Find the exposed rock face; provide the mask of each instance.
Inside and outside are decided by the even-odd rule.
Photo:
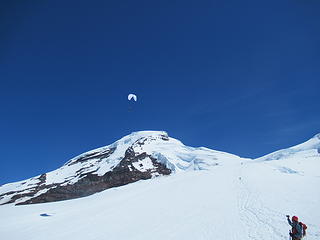
[[[85,154],[82,156],[76,159],[76,161],[73,161],[69,163],[66,164],[70,166],[71,166],[78,163],[83,163],[89,160],[93,159],[97,159],[97,158],[101,161],[102,159],[107,158],[114,152],[116,148],[111,148],[103,151],[99,151],[91,153]]]
[[[126,152],[125,156],[118,166],[117,166],[111,171],[102,176],[98,176],[93,173],[88,173],[84,174],[80,180],[74,184],[70,185],[61,186],[57,186],[51,189],[45,193],[24,202],[19,203],[19,205],[24,204],[40,203],[64,200],[87,196],[107,189],[109,188],[121,186],[141,180],[149,179],[156,175],[169,175],[171,172],[171,170],[167,168],[162,164],[152,157],[147,155],[146,153],[139,154],[137,155],[130,147]],[[148,169],[145,171],[140,171],[133,167],[132,163],[136,163],[149,157],[153,165],[153,168]]]
[[[124,137],[110,145],[87,152],[72,159],[56,170],[19,182],[7,184],[0,186],[0,204],[4,204],[13,203],[17,205],[50,202],[70,199],[87,196],[110,188],[120,186],[138,181],[160,176],[168,175],[174,172],[193,170],[203,170],[209,167],[218,165],[218,161],[225,159],[237,159],[240,157],[230,154],[216,151],[205,148],[194,148],[183,145],[180,141],[169,137],[165,132],[144,131],[133,133]]]
[[[39,191],[44,189],[45,188],[44,184],[46,179],[46,174],[42,174],[41,176],[37,178],[39,181],[37,185],[37,186],[28,187],[28,184],[23,190],[6,192],[6,193],[0,195],[0,200],[6,196],[8,196],[12,195],[11,199],[3,204],[13,203],[17,200],[26,197],[31,197],[36,193]],[[25,182],[20,185],[24,185],[27,183]],[[27,194],[26,191],[29,191]]]
[[[142,180],[150,179],[150,178],[162,175],[169,175],[172,171],[152,156],[144,152],[135,152],[134,147],[141,147],[148,141],[153,139],[149,137],[144,138],[140,138],[127,148],[121,160],[113,168],[102,175],[97,174],[98,167],[88,171],[91,168],[96,166],[93,165],[105,161],[117,150],[117,146],[113,147],[109,147],[86,153],[66,163],[62,168],[71,168],[77,165],[81,166],[75,173],[73,180],[76,176],[78,181],[70,182],[67,178],[61,183],[46,184],[47,174],[43,174],[37,178],[33,178],[38,182],[35,184],[29,184],[20,190],[16,191],[11,191],[0,194],[0,200],[10,196],[9,200],[1,204],[16,203],[17,205],[39,203],[58,201],[87,196],[113,187],[116,187]],[[165,141],[169,140],[167,135],[161,135],[160,140]],[[26,181],[20,184],[25,185]]]

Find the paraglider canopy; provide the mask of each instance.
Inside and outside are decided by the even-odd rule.
[[[128,99],[130,102],[133,98],[134,101],[137,101],[137,96],[134,94],[130,94],[128,95]]]
[[[128,97],[128,101],[130,102],[129,105],[130,105],[128,111],[131,112],[133,111],[135,103],[137,100],[137,96],[134,94],[129,94]]]

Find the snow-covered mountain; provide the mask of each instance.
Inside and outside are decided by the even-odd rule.
[[[136,182],[118,187],[110,188],[92,195],[67,201],[61,201],[19,206],[14,205],[38,198],[34,196],[16,197],[14,191],[31,191],[26,185],[35,186],[41,176],[17,183],[7,184],[1,188],[3,203],[15,198],[14,203],[0,206],[0,237],[5,240],[18,240],[22,239],[43,240],[69,239],[84,240],[92,239],[99,240],[160,240],[164,239],[179,240],[207,240],[211,239],[228,240],[240,239],[245,240],[257,239],[262,240],[289,239],[288,231],[290,228],[284,215],[296,215],[308,226],[306,240],[316,240],[320,239],[320,214],[319,210],[320,194],[320,173],[319,134],[306,142],[291,148],[278,151],[257,159],[244,159],[231,154],[219,152],[204,148],[194,148],[185,146],[177,140],[170,138],[165,132],[137,132],[123,138],[111,145],[88,152],[72,159],[60,168],[47,174],[40,185],[49,188],[54,184],[65,186],[69,185],[82,186],[93,186],[100,183],[94,179],[101,179],[110,173],[114,178],[119,174],[129,174],[152,179],[145,181],[137,181],[138,177],[134,178]],[[119,166],[123,166],[123,172],[119,170],[113,173]],[[156,177],[168,174],[172,175],[168,177]],[[87,176],[94,176],[93,180]]]
[[[205,148],[194,148],[185,146],[179,141],[168,136],[167,132],[149,131],[136,132],[124,137],[110,145],[84,153],[72,159],[57,170],[40,175],[27,180],[4,185],[0,187],[0,204],[12,203],[19,204],[24,204],[39,203],[63,200],[86,196],[109,188],[121,186],[130,183],[143,179],[148,179],[159,176],[189,170],[198,170],[205,169],[222,163],[227,160],[235,159],[239,160],[240,158],[231,154],[216,151]]]
[[[285,149],[280,150],[264,156],[260,158],[256,159],[260,161],[265,161],[276,160],[285,159],[289,158],[293,156],[302,155],[305,157],[310,156],[312,156],[318,153],[319,155],[320,151],[320,134],[318,134],[314,136],[314,137],[307,141],[301,144]]]
[[[261,162],[270,161],[269,164],[273,166],[279,170],[285,173],[293,173],[303,175],[308,174],[306,175],[320,176],[319,171],[319,167],[318,169],[320,158],[320,134],[318,134],[313,137],[307,141],[301,144],[285,149],[280,150],[264,156],[259,158],[255,159],[256,161]]]

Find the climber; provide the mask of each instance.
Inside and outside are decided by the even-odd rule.
[[[298,221],[298,217],[297,216],[293,216],[291,220],[289,215],[286,215],[289,224],[292,228],[289,234],[291,236],[292,240],[300,240],[305,236],[306,232],[307,226],[301,222]]]

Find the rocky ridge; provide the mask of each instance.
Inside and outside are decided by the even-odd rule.
[[[237,156],[204,148],[194,148],[185,146],[179,141],[169,137],[166,132],[143,131],[134,133],[124,137],[113,144],[84,153],[70,160],[60,168],[51,172],[45,173],[33,178],[14,183],[6,184],[0,187],[0,204],[6,204],[13,203],[17,205],[28,204],[51,202],[72,199],[86,196],[114,187],[120,186],[138,181],[171,174],[171,173],[190,170],[200,170],[219,165],[225,159],[240,159]]]

